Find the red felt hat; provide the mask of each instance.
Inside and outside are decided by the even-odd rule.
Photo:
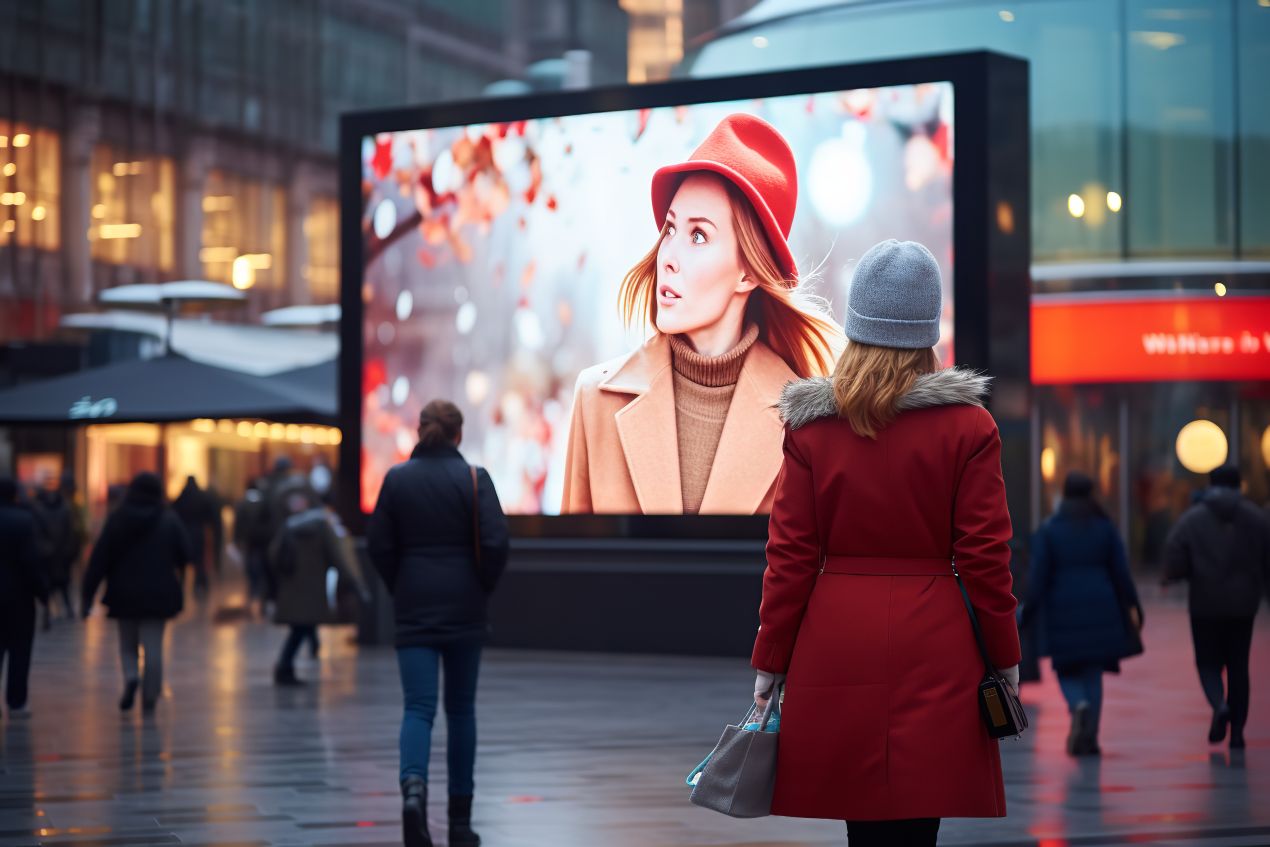
[[[679,185],[688,173],[709,172],[721,175],[735,184],[750,201],[771,245],[777,265],[787,279],[796,279],[798,270],[787,241],[797,204],[797,173],[793,154],[788,144],[775,128],[758,117],[745,114],[732,114],[723,119],[686,162],[657,169],[652,179],[652,201],[656,224],[660,228]]]

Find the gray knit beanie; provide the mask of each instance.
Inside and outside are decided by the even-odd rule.
[[[844,331],[851,341],[891,348],[918,349],[933,347],[939,341],[942,304],[941,274],[937,261],[927,248],[917,242],[889,239],[871,247],[857,263],[850,285]]]

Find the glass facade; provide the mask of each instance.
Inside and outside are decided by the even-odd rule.
[[[107,263],[169,272],[175,269],[175,168],[172,158],[130,154],[121,148],[99,143],[94,147],[91,160],[91,221],[88,233],[93,259]]]
[[[1039,0],[1035,3],[958,1],[894,4],[828,4],[801,14],[783,15],[704,44],[684,65],[692,76],[717,75],[983,49],[1020,56],[1031,62],[1033,259],[1038,262],[1132,258],[1245,258],[1270,256],[1270,99],[1263,94],[1263,81],[1270,73],[1270,5],[1260,0]]]
[[[202,202],[203,224],[199,257],[207,279],[231,284],[242,290],[253,289],[269,292],[281,292],[285,289],[286,249],[286,193],[281,186],[240,176],[223,170],[213,170],[208,174]]]
[[[56,251],[60,245],[60,137],[52,131],[0,120],[0,246],[13,245]]]
[[[306,263],[302,271],[309,294],[315,303],[339,303],[339,201],[333,197],[320,197],[311,201],[305,217],[303,228],[306,245]]]

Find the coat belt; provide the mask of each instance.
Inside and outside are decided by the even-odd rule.
[[[951,557],[873,557],[828,555],[824,561],[823,573],[866,575],[905,575],[952,576]]]

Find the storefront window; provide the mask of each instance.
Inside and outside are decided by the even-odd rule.
[[[175,169],[171,157],[140,156],[109,145],[96,145],[92,153],[91,222],[88,234],[93,258],[99,261],[171,272],[175,266]]]
[[[203,202],[204,219],[201,242],[200,259],[208,279],[232,284],[242,290],[252,289],[279,293],[285,286],[286,210],[285,191],[279,186],[214,169],[208,176]]]
[[[1199,0],[1174,0],[1164,5],[1155,0],[1126,0],[1127,38],[1128,193],[1124,199],[1129,216],[1129,253],[1135,256],[1232,255],[1234,246],[1234,74],[1231,4]]]
[[[1265,189],[1270,185],[1270,101],[1265,88],[1265,81],[1270,71],[1270,4],[1259,0],[1237,0],[1237,10],[1239,126],[1240,130],[1238,172],[1240,232],[1240,253],[1246,257],[1270,257],[1270,190]]]
[[[1119,393],[1108,387],[1059,386],[1037,389],[1035,399],[1039,406],[1042,424],[1040,463],[1041,489],[1041,519],[1045,518],[1058,507],[1066,475],[1074,470],[1084,473],[1094,480],[1094,496],[1111,519],[1119,525],[1122,520],[1123,487],[1121,483],[1123,456],[1120,427],[1121,402]]]
[[[321,197],[311,202],[304,221],[307,262],[303,270],[304,280],[315,303],[335,303],[339,301],[339,214],[338,201],[333,198]]]
[[[60,172],[60,138],[55,132],[0,120],[0,246],[15,245],[50,250],[59,250]]]

